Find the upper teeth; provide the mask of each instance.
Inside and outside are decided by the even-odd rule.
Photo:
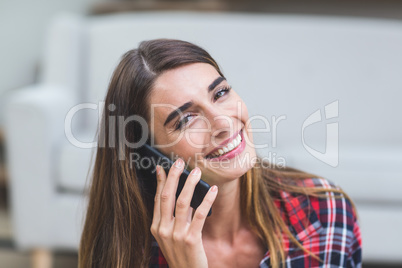
[[[217,157],[222,155],[231,151],[240,145],[241,141],[241,137],[239,133],[235,139],[234,139],[224,147],[221,148],[215,152],[210,155],[213,157]]]

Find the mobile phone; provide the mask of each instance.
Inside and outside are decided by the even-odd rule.
[[[141,179],[145,187],[149,190],[154,193],[156,192],[156,165],[160,165],[165,171],[167,175],[169,171],[174,162],[158,150],[148,144],[144,144],[144,145],[138,148],[137,151],[139,155],[136,171]],[[210,185],[201,179],[200,179],[198,183],[195,188],[194,193],[190,205],[195,211],[203,200],[205,196],[208,192],[210,188]],[[185,168],[180,177],[176,194],[176,201],[184,186],[186,180],[190,172]],[[208,216],[210,216],[212,212],[211,208],[208,213]]]

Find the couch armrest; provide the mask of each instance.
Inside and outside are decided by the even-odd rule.
[[[57,144],[64,138],[64,119],[67,112],[73,105],[74,99],[66,88],[48,85],[36,85],[17,90],[10,98],[5,109],[6,150],[8,167],[10,178],[10,200],[15,241],[19,248],[28,248],[33,245],[46,247],[49,240],[48,230],[50,222],[48,218],[50,207],[56,191],[56,181],[54,176],[56,172],[54,162],[57,151]]]

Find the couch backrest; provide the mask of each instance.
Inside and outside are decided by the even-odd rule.
[[[402,54],[399,50],[402,46],[402,22],[362,19],[297,16],[203,13],[161,13],[138,13],[93,17],[86,20],[87,47],[85,81],[89,99],[94,102],[103,100],[111,74],[123,53],[130,49],[137,47],[140,41],[162,37],[184,39],[195,43],[207,49],[221,66],[231,85],[245,100],[252,114],[260,114],[268,117],[286,115],[288,119],[278,124],[278,130],[283,142],[297,141],[300,137],[301,126],[305,119],[315,111],[334,101],[339,100],[340,134],[341,141],[364,143],[401,143],[402,129],[399,124],[398,115],[402,115],[402,106],[398,103],[402,96]],[[323,133],[309,133],[315,138]]]

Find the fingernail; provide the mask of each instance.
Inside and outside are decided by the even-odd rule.
[[[179,168],[183,167],[184,163],[184,161],[180,158],[178,158],[175,163],[175,165],[178,169]]]
[[[200,174],[200,169],[197,167],[195,168],[191,171],[192,175],[196,175]]]
[[[156,167],[156,172],[158,176],[160,173],[160,167],[158,164]]]
[[[213,187],[212,185],[211,192],[216,192],[217,191],[217,187],[215,184]]]

